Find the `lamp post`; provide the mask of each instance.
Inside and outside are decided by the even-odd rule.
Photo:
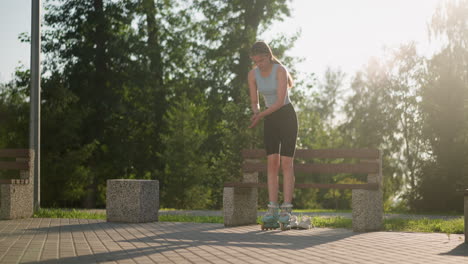
[[[33,204],[35,212],[40,208],[40,100],[40,59],[41,43],[40,39],[41,35],[40,33],[41,17],[40,19],[41,0],[32,0],[31,17],[31,48],[30,71],[31,77],[30,106],[30,113],[29,148],[35,151],[34,160],[34,202]]]

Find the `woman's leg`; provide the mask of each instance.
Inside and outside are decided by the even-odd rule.
[[[293,197],[295,180],[293,163],[294,159],[293,157],[283,156],[281,156],[281,164],[283,175],[283,184],[284,204],[288,204],[292,203]]]
[[[278,154],[272,154],[267,156],[267,162],[268,168],[267,167],[268,180],[268,185],[269,201],[277,203],[278,201],[278,176],[280,165],[280,155]]]
[[[285,109],[281,118],[282,122],[281,131],[281,149],[280,153],[281,157],[281,164],[283,175],[283,184],[284,204],[291,204],[293,199],[294,187],[295,182],[294,169],[293,162],[294,164],[294,158],[296,147],[296,142],[297,138],[298,128],[297,116],[293,106],[290,103],[283,108]]]

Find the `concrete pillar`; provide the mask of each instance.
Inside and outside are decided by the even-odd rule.
[[[354,189],[352,192],[352,214],[353,232],[361,232],[378,231],[382,229],[383,225],[383,194],[382,190],[371,190]]]
[[[468,189],[466,189],[464,193],[464,225],[465,243],[467,243],[468,245]]]
[[[224,226],[234,226],[256,224],[257,214],[257,208],[258,192],[257,188],[226,187],[225,186],[223,193],[223,208]],[[258,183],[258,172],[252,173],[243,173],[243,182]]]
[[[224,226],[234,226],[256,224],[257,212],[257,189],[255,188],[226,187],[225,186],[223,194],[223,208]]]
[[[137,223],[158,221],[159,201],[159,182],[155,180],[112,179],[107,181],[106,213],[108,222],[120,222]]]
[[[33,213],[33,184],[0,184],[0,198],[1,202],[0,215],[0,219],[12,219],[27,218],[32,217]]]
[[[11,219],[28,218],[33,216],[34,194],[34,184],[33,180],[34,174],[34,162],[35,156],[34,150],[29,149],[29,157],[16,158],[16,161],[22,162],[27,161],[29,164],[29,170],[19,170],[19,180],[26,180],[26,183],[22,183],[0,184],[0,219]]]

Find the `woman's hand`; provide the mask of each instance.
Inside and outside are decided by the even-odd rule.
[[[251,128],[255,127],[258,123],[263,117],[264,116],[260,114],[262,113],[254,113],[252,117],[251,118],[251,125],[248,127]]]

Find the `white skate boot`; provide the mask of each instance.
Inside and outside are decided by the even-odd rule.
[[[298,221],[297,217],[291,214],[292,212],[293,205],[289,203],[283,203],[280,207],[281,211],[279,217],[279,221],[280,227],[282,231],[288,230],[294,227],[297,227],[298,223]]]
[[[303,216],[302,216],[301,220],[298,225],[298,228],[303,229],[311,229],[313,226],[312,221],[310,216],[305,215]]]

